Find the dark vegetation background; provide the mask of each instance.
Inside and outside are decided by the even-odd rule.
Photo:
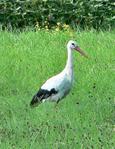
[[[2,29],[6,28],[10,30],[16,28],[35,27],[43,28],[45,27],[49,29],[54,28],[56,27],[57,23],[66,24],[70,26],[70,27],[74,29],[78,27],[82,28],[86,28],[91,29],[89,28],[94,28],[98,30],[100,29],[104,29],[109,30],[113,28],[115,24],[114,25],[115,15],[114,17],[115,11],[115,5],[114,0],[0,0],[0,25]]]

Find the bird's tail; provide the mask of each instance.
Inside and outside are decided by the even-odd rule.
[[[36,95],[38,94],[34,95],[30,103],[30,106],[33,107],[34,107],[40,104],[41,102],[42,104],[41,98],[40,98]]]

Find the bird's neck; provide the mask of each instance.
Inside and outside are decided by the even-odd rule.
[[[72,51],[69,47],[67,50],[68,52],[68,56],[65,68],[65,71],[68,73],[70,73],[68,74],[72,76],[73,74],[73,60]]]

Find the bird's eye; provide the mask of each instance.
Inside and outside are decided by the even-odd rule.
[[[76,44],[72,43],[73,46],[76,46],[74,45]]]

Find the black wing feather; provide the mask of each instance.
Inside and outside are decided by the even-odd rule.
[[[49,91],[44,89],[40,89],[37,93],[37,94],[34,95],[30,104],[32,106],[36,104],[37,104],[41,103],[43,99],[47,99],[49,97],[53,94],[57,94],[59,92],[57,91],[53,88],[54,89],[52,89]]]

